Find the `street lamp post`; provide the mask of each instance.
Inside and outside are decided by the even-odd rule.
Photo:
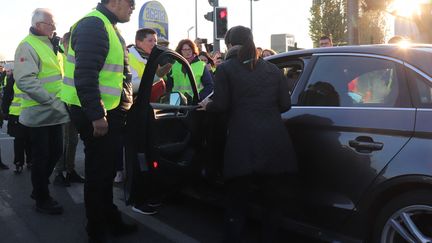
[[[190,38],[189,32],[194,28],[194,27],[195,26],[190,26],[192,27],[189,27],[187,31],[187,36],[189,40]]]
[[[255,1],[259,1],[257,0],[250,0],[250,28],[253,33],[253,6],[252,2]]]

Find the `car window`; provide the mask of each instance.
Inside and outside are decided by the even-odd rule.
[[[423,77],[417,73],[409,69],[406,69],[407,77],[409,82],[413,85],[415,89],[414,91],[416,99],[415,102],[420,108],[432,108],[432,86],[431,82],[427,80]]]
[[[193,93],[193,89],[188,77],[187,71],[186,71],[188,67],[184,64],[178,61],[175,61],[170,72],[164,77],[160,79],[154,81],[152,89],[152,96],[151,100],[153,103],[157,103],[175,105],[190,105],[194,102],[192,102],[194,94]],[[174,95],[175,92],[179,95]],[[175,100],[173,101],[174,96]]]
[[[325,56],[318,58],[307,84],[305,88],[301,93],[299,97],[299,105],[316,106],[333,106],[356,107],[369,106],[392,107],[396,105],[400,89],[399,80],[397,73],[397,66],[394,62],[382,59],[353,56]]]
[[[301,58],[291,59],[282,63],[277,64],[277,65],[283,72],[289,84],[290,90],[291,91],[293,90],[301,76],[303,72],[305,67],[309,60],[309,57],[303,57]]]

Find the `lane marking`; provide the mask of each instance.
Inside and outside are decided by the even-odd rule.
[[[137,221],[143,225],[171,241],[181,243],[199,243],[201,242],[184,233],[166,224],[154,217],[140,214],[132,211],[130,206],[126,206],[124,201],[119,198],[123,198],[123,191],[119,188],[114,187],[114,202],[117,206],[120,211],[125,214]]]
[[[5,230],[9,235],[4,237],[12,236],[14,240],[14,243],[28,243],[28,239],[32,239],[35,240],[39,238],[27,227],[26,222],[20,218],[9,204],[4,198],[12,198],[6,190],[2,190],[0,193],[0,221],[4,222],[1,225],[6,228]]]
[[[124,200],[122,200],[123,196],[123,189],[114,186],[113,191],[113,200],[115,204],[121,212],[127,215],[135,220],[139,223],[157,233],[163,237],[174,242],[185,243],[199,243],[201,242],[180,231],[168,225],[154,217],[150,216],[143,215],[132,211],[130,206],[126,206]],[[76,204],[80,204],[84,203],[83,184],[72,184],[72,186],[66,188],[68,193]]]
[[[81,184],[73,183],[71,186],[66,188],[67,191],[71,197],[75,204],[80,204],[84,203],[84,191],[83,184]]]

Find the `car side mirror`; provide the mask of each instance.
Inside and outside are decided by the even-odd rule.
[[[177,106],[181,104],[181,96],[179,92],[173,92],[169,94],[169,104],[171,105],[173,105]]]

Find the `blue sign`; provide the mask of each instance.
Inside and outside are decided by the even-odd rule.
[[[156,1],[151,1],[144,4],[141,8],[139,16],[139,28],[153,28],[158,34],[158,38],[162,37],[169,41],[168,34],[168,17],[163,5]]]

